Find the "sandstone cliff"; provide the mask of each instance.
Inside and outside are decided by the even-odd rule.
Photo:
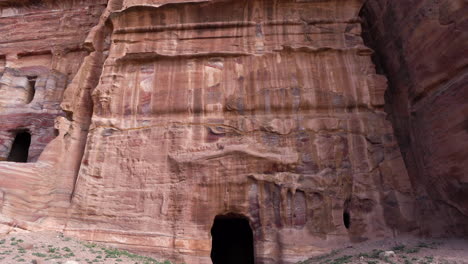
[[[368,29],[367,44],[376,50],[375,60],[381,72],[389,78],[389,87],[386,98],[386,108],[395,130],[415,192],[419,212],[418,225],[424,235],[468,236],[468,149],[466,145],[468,141],[468,3],[462,0],[444,0],[440,1],[420,0],[401,1],[378,0],[366,2],[361,14]]]
[[[371,27],[364,43],[359,12],[369,24],[385,18],[386,11],[404,9],[404,5],[382,1],[368,1],[363,10],[363,0],[298,1],[294,0],[122,0],[10,1],[0,1],[0,30],[5,37],[0,43],[0,156],[4,161],[0,162],[0,223],[34,230],[43,229],[63,230],[67,233],[84,239],[110,243],[127,248],[147,251],[159,257],[187,263],[211,263],[214,219],[245,219],[252,234],[255,263],[294,263],[338,245],[401,234],[437,234],[466,229],[466,225],[455,229],[451,225],[466,219],[465,186],[466,152],[453,138],[466,139],[466,132],[459,129],[459,121],[465,117],[466,91],[462,86],[467,67],[454,54],[446,58],[452,68],[441,66],[432,70],[452,80],[446,83],[429,78],[417,69],[434,61],[418,55],[400,71],[389,63],[410,51],[377,46],[396,41],[412,47],[411,33],[400,33],[396,24],[392,35],[379,37],[379,25]],[[453,216],[449,225],[421,221],[421,216],[433,212]],[[431,88],[398,84],[399,75],[413,73],[412,82],[426,81]],[[441,105],[451,102],[451,112],[459,111],[455,119],[439,124],[448,111],[430,100],[441,100]],[[408,114],[407,101],[421,106],[414,123]],[[373,52],[366,44],[375,48],[382,62],[377,62],[377,73],[372,57]],[[418,33],[418,22],[398,16],[400,23],[414,25]],[[390,77],[389,100],[383,100],[388,83],[384,73]],[[400,101],[397,96],[409,93],[410,89],[421,89]],[[449,84],[454,86],[453,95],[443,94]],[[426,148],[431,148],[436,155],[426,159]],[[428,164],[442,170],[426,173]],[[444,179],[445,167],[456,170]],[[435,138],[442,147],[430,147]],[[439,36],[445,36],[449,29],[442,28]],[[405,143],[408,134],[417,140]],[[28,163],[14,162],[25,156]],[[379,72],[382,64],[390,70]],[[454,133],[445,134],[453,124]],[[461,21],[457,26],[467,29]]]

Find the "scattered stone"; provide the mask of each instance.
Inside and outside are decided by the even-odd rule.
[[[79,264],[79,262],[71,260],[67,261],[66,260],[65,264]]]
[[[379,256],[381,259],[390,258],[396,257],[396,255],[394,251],[383,251],[385,252],[381,252],[379,255]]]
[[[32,249],[34,248],[34,244],[30,243],[23,243],[21,244],[21,248],[22,248],[26,250]]]

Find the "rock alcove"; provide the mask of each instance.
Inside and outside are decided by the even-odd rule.
[[[13,143],[11,149],[10,153],[7,160],[13,162],[17,162],[26,163],[28,160],[29,153],[29,149],[31,142],[31,134],[27,131],[20,131],[18,132],[17,132]]]

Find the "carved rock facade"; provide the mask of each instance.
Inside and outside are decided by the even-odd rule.
[[[8,160],[17,134],[25,131],[31,135],[30,163],[0,162],[0,210],[2,223],[32,229],[58,229],[81,238],[149,252],[160,258],[189,263],[211,263],[212,237],[211,232],[215,218],[237,216],[247,220],[252,231],[255,263],[293,263],[347,243],[419,231],[413,182],[408,174],[390,122],[384,110],[385,77],[376,73],[371,51],[363,42],[359,14],[364,0],[297,1],[293,0],[160,1],[149,0],[69,1],[5,1],[1,6],[0,30],[8,37],[0,45],[0,55],[3,60],[1,107],[2,123],[0,127],[0,156]],[[15,33],[28,32],[35,26],[43,33],[37,36]],[[10,21],[24,21],[24,25],[13,27]]]

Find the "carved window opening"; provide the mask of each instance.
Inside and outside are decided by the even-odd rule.
[[[19,131],[16,135],[9,155],[7,159],[7,161],[16,162],[21,162],[25,163],[28,161],[29,149],[31,141],[31,134],[27,131]]]
[[[212,245],[211,258],[214,264],[254,264],[254,254],[253,233],[248,220],[246,217],[239,215],[230,214],[226,215],[222,215],[216,216],[211,232],[212,238]]]
[[[28,93],[28,98],[27,103],[29,104],[34,99],[35,93],[35,87],[37,79],[37,76],[27,76],[30,88],[30,89]]]

